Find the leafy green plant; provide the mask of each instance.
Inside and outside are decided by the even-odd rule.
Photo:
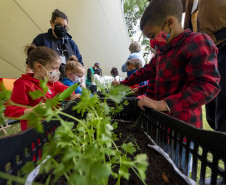
[[[50,174],[45,184],[49,184],[52,178],[52,185],[60,178],[64,176],[68,184],[75,185],[107,185],[109,177],[111,176],[117,180],[117,185],[119,185],[121,178],[129,179],[130,176],[129,169],[132,169],[145,185],[145,173],[148,163],[146,154],[137,154],[133,160],[130,156],[139,149],[131,142],[122,144],[122,146],[117,146],[115,142],[118,140],[117,135],[113,132],[117,127],[117,123],[112,121],[112,116],[117,112],[121,111],[124,106],[128,105],[128,102],[121,103],[125,93],[131,90],[127,87],[123,86],[112,86],[108,94],[106,93],[104,87],[97,83],[102,92],[105,96],[105,99],[101,101],[95,93],[92,97],[91,92],[84,88],[82,97],[73,108],[73,111],[75,111],[83,117],[80,119],[59,110],[59,100],[58,96],[52,99],[46,99],[45,94],[47,91],[46,82],[41,82],[41,87],[43,87],[43,91],[35,91],[30,94],[34,99],[37,98],[44,97],[45,101],[45,105],[40,104],[29,114],[22,116],[21,119],[26,119],[32,127],[36,127],[39,132],[43,130],[41,121],[44,120],[48,121],[55,120],[59,120],[61,124],[55,131],[55,133],[52,139],[44,145],[43,150],[42,159],[36,163],[40,165],[40,174]],[[24,167],[21,174],[29,174],[35,167],[33,162],[29,162]],[[116,103],[116,107],[109,107],[107,101],[108,97]],[[65,121],[62,116],[70,118],[71,121]]]
[[[4,113],[5,105],[4,105],[6,101],[10,98],[11,92],[5,89],[5,88],[1,82],[0,84],[0,123],[4,123],[4,119],[3,115]]]

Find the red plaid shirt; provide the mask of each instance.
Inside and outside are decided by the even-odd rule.
[[[149,80],[146,93],[147,93],[147,97],[157,100],[165,100],[170,110],[167,114],[189,123],[199,128],[202,128],[202,113],[201,106],[209,102],[219,93],[220,89],[219,83],[220,77],[217,67],[217,54],[218,50],[209,36],[205,34],[197,33],[193,33],[188,29],[172,40],[170,44],[166,47],[164,51],[157,53],[155,57],[150,62],[142,68],[138,70],[132,75],[120,83],[130,86],[144,81]]]

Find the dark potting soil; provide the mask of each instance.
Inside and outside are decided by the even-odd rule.
[[[120,137],[119,141],[116,142],[117,145],[121,145],[125,140],[133,142],[132,140],[128,140],[128,136],[134,139],[138,145],[140,149],[141,150],[137,150],[134,154],[134,156],[141,153],[147,154],[148,158],[148,161],[149,165],[146,172],[146,184],[149,185],[186,185],[187,183],[182,177],[177,174],[173,168],[173,167],[162,155],[153,149],[147,146],[149,145],[153,145],[152,141],[148,138],[142,130],[139,124],[139,122],[134,125],[134,122],[130,122],[126,121],[118,120],[118,127],[115,132],[117,134],[122,133],[121,137]],[[121,179],[121,185],[140,185],[144,184],[141,181],[131,169],[131,175],[129,180],[123,179]],[[116,184],[116,180],[110,177],[108,185],[114,185]]]
[[[142,153],[147,154],[148,160],[149,165],[146,172],[146,184],[149,185],[186,185],[187,183],[183,178],[176,173],[172,165],[159,153],[153,149],[147,146],[149,145],[153,145],[152,141],[147,137],[140,127],[139,122],[135,124],[134,122],[125,121],[121,120],[117,120],[118,122],[118,127],[115,131],[119,139],[116,143],[119,147],[127,139],[126,143],[130,142],[134,139],[138,145],[140,149],[135,152],[134,155],[135,156]],[[130,176],[129,180],[123,179],[122,177],[120,185],[144,185],[141,181],[131,169],[130,171]],[[40,182],[38,183],[44,184],[51,172],[47,175],[40,175],[36,177],[35,182]],[[65,177],[61,177],[54,185],[67,185]],[[116,185],[117,180],[110,177],[107,185]],[[127,138],[133,138],[132,140]]]

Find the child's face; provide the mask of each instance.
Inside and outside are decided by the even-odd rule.
[[[161,30],[163,28],[159,26],[151,26],[150,24],[146,24],[144,27],[143,32],[144,35],[150,39],[155,39]]]
[[[59,68],[61,64],[61,60],[59,59],[57,59],[55,60],[50,63],[50,62],[48,63],[44,66],[38,62],[36,62],[34,69],[35,72],[39,72],[37,71],[41,72],[44,76],[46,74],[46,70],[51,71],[59,72]]]
[[[50,82],[53,82],[58,80],[60,76],[59,68],[61,64],[61,60],[58,58],[53,61],[46,64],[45,66],[41,64],[38,62],[36,62],[34,70],[35,75],[39,75],[38,79],[41,80],[45,79],[43,78],[48,78],[49,83]]]
[[[165,32],[166,34],[170,33],[170,36],[167,42],[167,45],[174,37],[174,29],[179,29],[178,25],[180,25],[179,21],[174,17],[168,17],[168,18],[163,24],[159,26],[160,25],[151,25],[148,23],[145,25],[142,31],[143,31],[143,34],[151,40],[156,38],[160,32],[161,31]]]
[[[52,63],[48,63],[46,64],[48,65],[44,66],[46,70],[53,71],[57,71],[58,73],[61,64],[61,60],[59,59],[57,59],[51,62]]]
[[[78,81],[75,79],[79,79],[77,78],[82,79],[83,79],[84,74],[82,73],[76,73],[72,71],[66,71],[66,77],[72,81]]]
[[[127,66],[127,71],[131,71],[137,68],[136,67],[136,66],[132,64],[131,64]]]

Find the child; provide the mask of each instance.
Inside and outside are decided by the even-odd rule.
[[[139,107],[144,111],[144,107],[152,108],[158,111],[164,111],[170,115],[193,125],[199,128],[202,128],[202,111],[201,106],[212,100],[220,91],[219,83],[220,77],[217,68],[217,49],[216,47],[208,35],[201,33],[193,33],[188,29],[184,31],[181,25],[183,7],[180,0],[152,0],[141,18],[140,27],[143,32],[150,40],[151,47],[157,50],[157,53],[148,65],[147,63],[143,68],[139,69],[134,73],[123,81],[120,83],[131,86],[149,79],[149,81],[146,93],[146,97],[142,98],[138,103]],[[117,82],[113,82],[113,84],[118,84]]]
[[[57,81],[59,79],[60,75],[59,69],[61,62],[59,55],[53,50],[49,48],[41,46],[39,47],[31,46],[27,48],[28,61],[29,65],[34,72],[35,73],[29,73],[22,75],[22,77],[15,81],[14,86],[11,97],[11,101],[15,103],[32,107],[32,108],[25,108],[23,107],[10,105],[6,107],[5,114],[6,117],[19,117],[23,115],[31,112],[35,106],[41,102],[45,102],[44,98],[40,98],[35,100],[28,94],[36,90],[42,90],[40,87],[40,80],[48,79],[47,87],[49,88],[46,94],[46,98],[50,99],[67,89],[68,87],[62,84],[61,82]],[[21,130],[24,130],[28,128],[27,121],[21,119]],[[72,94],[69,99],[79,98],[80,95]]]
[[[127,63],[126,61],[127,71],[127,77],[130,76],[140,68],[142,67],[142,62],[137,58],[134,58],[130,59]],[[142,82],[138,84],[140,85],[136,84],[130,87],[133,89],[133,93],[134,92],[134,88],[135,89],[140,86],[140,87],[145,85],[147,84],[146,80],[145,82]]]
[[[75,90],[75,93],[78,94],[82,94],[82,88],[81,86],[83,81],[83,77],[85,73],[85,70],[82,64],[79,63],[77,58],[73,55],[72,55],[67,62],[65,66],[65,77],[63,79],[62,83],[67,86],[70,86],[76,83],[80,83],[79,87]]]
[[[119,82],[120,80],[118,72],[118,69],[114,67],[110,70],[112,71],[110,72],[112,76],[114,79],[115,80]]]
[[[132,75],[136,70],[142,67],[142,65],[141,61],[137,58],[134,58],[130,59],[130,60],[126,62],[127,72],[127,77]]]
[[[93,94],[97,92],[97,87],[95,82],[98,81],[101,83],[103,83],[101,77],[101,69],[99,68],[98,67],[95,71],[94,76],[93,74],[92,79],[90,89],[92,93]]]

